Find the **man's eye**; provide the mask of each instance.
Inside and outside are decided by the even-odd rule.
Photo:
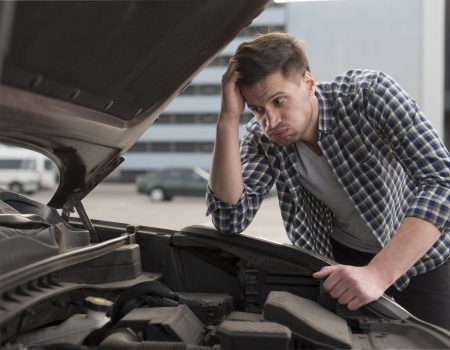
[[[283,97],[279,97],[279,98],[274,99],[274,104],[276,105],[280,105],[284,102],[284,98]]]

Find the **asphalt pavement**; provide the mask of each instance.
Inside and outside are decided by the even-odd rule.
[[[211,218],[206,216],[206,209],[204,198],[194,197],[176,197],[171,201],[159,203],[154,203],[145,195],[137,193],[134,184],[105,183],[100,185],[82,201],[88,216],[92,219],[113,221],[136,225],[142,225],[177,230],[190,225],[203,225],[212,227]],[[277,198],[269,197],[264,202],[252,223],[243,234],[280,243],[289,243],[283,226]],[[41,202],[48,203],[54,191],[40,191],[30,196],[30,197]]]

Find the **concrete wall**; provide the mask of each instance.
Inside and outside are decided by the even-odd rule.
[[[287,11],[287,31],[305,41],[313,73],[318,80],[327,80],[344,71],[354,68],[379,69],[390,75],[417,101],[440,134],[443,135],[443,91],[444,63],[443,59],[444,45],[444,0],[347,0],[345,1],[328,1],[289,3]]]

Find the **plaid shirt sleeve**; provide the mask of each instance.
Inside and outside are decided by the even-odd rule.
[[[445,146],[414,100],[391,78],[380,71],[372,87],[372,92],[369,98],[369,108],[377,128],[385,137],[396,157],[410,177],[414,180],[416,187],[415,195],[407,210],[406,215],[423,219],[430,222],[442,231],[449,229],[450,215],[450,156]]]
[[[212,214],[212,221],[215,227],[221,232],[227,234],[237,234],[241,232],[250,224],[257,212],[263,200],[268,194],[274,182],[273,175],[266,157],[259,144],[258,136],[252,133],[248,133],[241,141],[241,162],[244,184],[244,190],[238,202],[234,206],[216,197],[209,187],[206,200],[207,204],[207,214]]]

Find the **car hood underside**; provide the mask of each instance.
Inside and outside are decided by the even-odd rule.
[[[49,204],[56,208],[78,202],[123,161],[122,156],[152,124],[167,105],[189,82],[198,71],[204,66],[268,5],[269,0],[217,0],[212,1],[188,0],[184,1],[35,1],[1,2],[2,29],[0,35],[3,66],[0,89],[0,140],[34,149],[50,157],[60,169],[60,186]]]

